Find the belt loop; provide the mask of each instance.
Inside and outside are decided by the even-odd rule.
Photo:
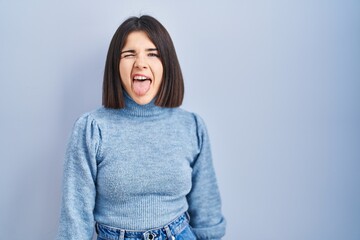
[[[124,240],[125,232],[125,230],[120,230],[120,232],[118,240]]]
[[[95,224],[95,228],[96,234],[99,234],[99,229],[97,221]]]
[[[185,214],[187,218],[188,222],[190,222],[190,216],[188,212],[186,210]]]
[[[167,236],[167,239],[174,240],[175,240],[175,238],[172,234],[170,229],[168,225],[167,224],[164,228]]]

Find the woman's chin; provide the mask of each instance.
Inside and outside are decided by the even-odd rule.
[[[141,96],[134,94],[135,95],[131,96],[132,98],[137,104],[141,105],[145,105],[149,103],[153,100],[154,97],[146,95]]]

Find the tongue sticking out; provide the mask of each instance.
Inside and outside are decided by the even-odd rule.
[[[133,90],[137,95],[142,96],[146,94],[150,88],[151,81],[149,80],[134,80],[133,83],[133,87],[132,85]]]

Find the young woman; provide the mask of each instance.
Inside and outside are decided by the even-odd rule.
[[[225,221],[221,212],[221,202],[212,161],[209,139],[204,122],[198,115],[180,109],[184,93],[183,78],[173,43],[166,29],[154,18],[146,15],[139,18],[131,17],[121,24],[115,33],[111,41],[106,61],[103,88],[103,107],[80,117],[75,124],[67,149],[64,170],[63,197],[58,240],[91,240],[95,229],[98,235],[98,240],[109,239],[132,239],[220,239],[225,233]]]

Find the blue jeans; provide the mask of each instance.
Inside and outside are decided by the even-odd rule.
[[[187,213],[185,213],[173,221],[161,228],[147,230],[147,231],[132,231],[112,227],[98,223],[96,223],[96,231],[98,235],[97,240],[164,240],[168,239],[173,240],[196,240],[196,238],[190,227],[189,222],[189,217]]]

